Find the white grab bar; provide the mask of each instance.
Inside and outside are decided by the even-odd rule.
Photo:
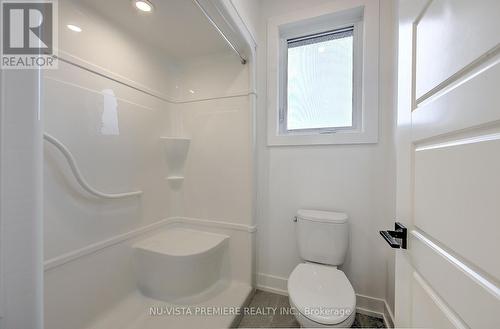
[[[137,191],[124,193],[110,194],[101,192],[95,189],[89,185],[86,181],[77,165],[73,156],[67,147],[62,143],[54,137],[45,132],[43,136],[46,141],[50,143],[54,146],[63,154],[67,161],[76,179],[83,189],[84,189],[89,193],[95,196],[102,198],[113,199],[124,198],[134,196],[142,195],[143,191]]]

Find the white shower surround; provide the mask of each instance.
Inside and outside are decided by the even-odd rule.
[[[253,208],[252,107],[254,103],[249,66],[242,66],[233,54],[227,53],[190,59],[175,66],[156,50],[127,35],[87,9],[70,2],[61,2],[60,7],[61,18],[77,19],[85,31],[77,36],[64,29],[60,31],[61,56],[60,69],[44,74],[46,130],[63,141],[72,152],[87,179],[104,191],[142,189],[144,193],[142,197],[132,200],[100,200],[87,195],[75,183],[68,168],[57,151],[45,145],[45,327],[50,328],[108,328],[112,324],[122,328],[127,316],[135,315],[138,322],[129,324],[139,326],[141,306],[156,303],[137,292],[137,276],[132,266],[133,244],[166,229],[179,226],[228,236],[229,285],[223,293],[205,300],[206,305],[241,305],[252,290],[253,244],[255,228],[252,217]],[[168,176],[161,136],[189,136],[192,140],[184,170],[185,180],[181,189],[172,189],[164,178]],[[102,50],[98,55],[81,46],[97,39]],[[233,319],[213,318],[208,322],[215,327],[228,326]],[[168,320],[195,326],[200,319],[178,317]],[[105,120],[102,110],[111,104],[120,110],[112,113],[108,109]],[[130,63],[139,59],[142,71],[130,67]],[[109,127],[110,114],[116,113],[115,122]],[[196,90],[195,96],[186,90]],[[161,322],[146,325],[153,327]]]

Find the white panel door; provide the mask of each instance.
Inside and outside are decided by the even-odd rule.
[[[500,328],[500,18],[500,0],[400,0],[399,14],[399,86],[397,144],[398,149],[397,192],[397,217],[408,229],[408,249],[398,251],[396,258],[396,326],[416,328]]]

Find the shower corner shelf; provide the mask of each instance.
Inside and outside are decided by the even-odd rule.
[[[190,142],[191,140],[191,138],[185,137],[160,137],[161,140],[166,141],[181,141]]]
[[[186,137],[159,137],[163,144],[168,172],[166,179],[174,186],[180,186],[184,179],[184,170],[189,150],[191,139]]]

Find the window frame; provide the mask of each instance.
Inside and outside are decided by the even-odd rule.
[[[278,125],[278,131],[280,136],[298,135],[330,135],[341,131],[356,132],[360,132],[362,127],[362,87],[363,65],[363,23],[362,19],[359,18],[346,21],[341,24],[331,25],[326,29],[313,26],[295,31],[281,34],[280,43],[280,58],[279,71],[280,75],[279,84],[279,102]],[[313,37],[322,34],[330,34],[339,33],[343,30],[352,28],[353,32],[353,80],[352,103],[352,126],[303,129],[295,129],[291,130],[287,128],[288,110],[288,45],[290,40],[301,38]]]
[[[290,146],[363,144],[373,144],[378,143],[379,134],[380,82],[379,44],[380,40],[380,0],[337,0],[331,3],[315,6],[307,7],[300,10],[276,16],[270,17],[267,23],[267,79],[265,85],[266,97],[267,146],[271,147]],[[361,124],[357,131],[351,130],[338,130],[334,133],[328,134],[293,134],[281,135],[279,129],[280,87],[281,72],[280,67],[282,54],[281,49],[281,41],[284,36],[290,34],[304,34],[324,31],[357,20],[362,22],[362,37],[359,41],[362,45],[362,61],[361,120]]]

